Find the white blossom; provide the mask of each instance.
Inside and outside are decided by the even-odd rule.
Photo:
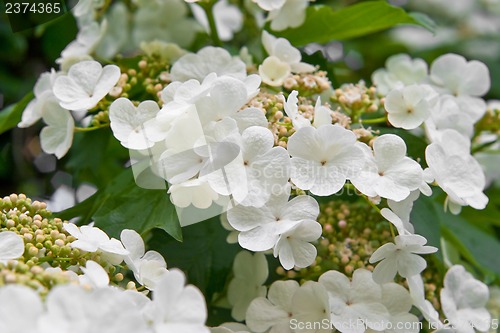
[[[59,159],[65,156],[72,144],[75,124],[72,116],[70,112],[60,106],[57,100],[53,95],[46,100],[41,116],[47,125],[41,130],[40,137],[40,141],[43,151],[49,154],[55,154],[58,159]]]
[[[372,75],[372,80],[377,87],[377,91],[386,96],[392,89],[402,88],[409,85],[422,83],[428,77],[428,68],[427,63],[423,60],[418,58],[413,60],[408,54],[398,54],[392,56],[387,59],[384,68],[376,70]]]
[[[229,4],[227,0],[223,0],[216,2],[212,9],[219,38],[223,41],[228,41],[232,40],[234,33],[241,30],[243,23],[243,15],[237,6]],[[191,8],[196,19],[204,28],[208,32],[210,32],[209,22],[204,11],[200,6],[192,5]]]
[[[81,285],[90,287],[91,288],[102,288],[108,286],[110,281],[108,274],[101,265],[92,260],[88,260],[85,267],[80,267],[84,274],[78,276],[79,281]]]
[[[330,311],[329,295],[326,288],[320,283],[313,281],[306,281],[295,293],[292,299],[292,318],[290,322],[292,328],[294,328],[296,333],[310,333],[314,326],[315,333],[332,333],[330,327],[317,329],[317,323],[330,322]],[[292,326],[296,322],[296,328]],[[300,322],[302,325],[298,325]]]
[[[3,333],[25,333],[27,330],[31,333],[40,333],[37,322],[43,311],[43,305],[39,295],[32,289],[23,285],[8,285],[0,287],[0,304],[2,304],[2,311],[0,311],[0,331]],[[6,232],[2,232],[0,235],[4,234]]]
[[[229,284],[227,296],[229,303],[233,306],[231,314],[234,319],[241,321],[245,319],[248,307],[254,298],[261,297],[265,297],[267,288],[263,285],[267,279],[269,273],[266,259],[264,254],[260,253],[256,253],[253,255],[246,251],[242,251],[237,254],[234,260],[233,267],[233,271],[234,277]]]
[[[0,234],[0,263],[4,263],[10,260],[18,259],[23,255],[24,251],[24,242],[22,237],[15,233],[11,231],[2,231]]]
[[[87,110],[96,106],[98,102],[108,94],[118,81],[120,76],[120,70],[118,66],[112,65],[101,66],[101,64],[95,61],[83,61],[73,65],[69,70],[67,75],[61,75],[56,79],[53,90],[55,96],[59,99],[61,107],[71,110]]]
[[[274,9],[270,11],[268,16],[268,20],[271,20],[271,29],[276,31],[280,31],[284,30],[288,28],[296,28],[300,26],[305,22],[306,14],[306,10],[308,6],[310,0],[286,0],[284,5],[278,9]]]

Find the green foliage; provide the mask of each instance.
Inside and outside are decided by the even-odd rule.
[[[274,32],[278,36],[286,38],[293,44],[297,46],[302,46],[312,42],[326,43],[332,40],[344,40],[359,37],[387,29],[399,24],[416,24],[431,30],[431,19],[422,14],[408,14],[403,9],[390,5],[383,1],[368,1],[343,8],[339,10],[335,11],[330,7],[326,6],[310,6],[307,10],[305,23],[300,27],[286,30],[281,32]]]
[[[30,101],[34,98],[34,93],[30,92],[20,101],[16,104],[8,107],[0,111],[0,134],[1,134],[15,127],[21,120],[22,114],[24,110]]]
[[[56,215],[61,218],[68,219],[75,217],[81,217],[80,222],[85,223],[94,220],[96,226],[104,230],[112,237],[118,237],[123,229],[133,229],[140,233],[145,233],[155,228],[160,228],[169,234],[177,241],[182,240],[182,233],[174,205],[170,201],[165,190],[149,190],[141,188],[134,182],[132,171],[129,167],[95,194],[81,203]]]

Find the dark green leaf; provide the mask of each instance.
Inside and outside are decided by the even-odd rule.
[[[34,93],[30,92],[20,101],[16,104],[8,107],[0,111],[0,134],[1,134],[11,129],[17,125],[21,120],[22,114],[24,110],[30,101],[34,98]]]
[[[305,23],[300,27],[274,33],[278,36],[287,38],[293,44],[297,46],[302,46],[312,42],[326,43],[332,40],[344,40],[359,37],[387,29],[399,24],[413,24],[420,25],[426,28],[430,28],[429,20],[419,15],[414,14],[410,15],[401,8],[393,6],[383,1],[368,1],[357,4],[335,11],[331,8],[327,6],[310,6],[307,10]]]

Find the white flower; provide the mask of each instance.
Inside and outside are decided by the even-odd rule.
[[[146,131],[144,127],[144,123],[151,119],[155,118],[159,110],[157,103],[153,101],[143,101],[136,107],[128,98],[119,98],[112,103],[109,108],[109,113],[110,125],[114,135],[125,148],[140,150],[149,148],[153,146],[154,142],[148,139]]]
[[[75,40],[68,44],[65,48],[61,53],[61,58],[58,59],[57,62],[63,62],[69,59],[82,57],[90,55],[93,52],[100,41],[107,24],[104,22],[100,24],[94,21],[84,23],[86,24],[82,27],[81,27]]]
[[[102,36],[96,46],[95,52],[98,57],[105,59],[111,59],[116,56],[116,54],[126,48],[130,38],[129,19],[128,20],[129,13],[125,4],[121,3],[114,3],[108,11],[105,17],[105,21],[106,23],[102,32]]]
[[[435,327],[439,329],[443,327],[443,323],[439,320],[439,314],[433,306],[429,301],[425,299],[425,292],[423,280],[420,275],[416,275],[407,278],[408,287],[413,301],[413,305],[419,310],[427,321]]]
[[[91,260],[88,260],[85,267],[80,267],[84,274],[78,276],[80,284],[84,286],[88,286],[92,288],[102,288],[108,286],[110,281],[108,274],[101,265]]]
[[[372,80],[377,87],[377,91],[386,96],[391,90],[409,85],[422,83],[426,78],[428,74],[428,67],[426,62],[421,59],[412,59],[408,54],[400,54],[389,57],[386,61],[385,68],[376,70],[372,75]]]
[[[123,261],[123,257],[129,254],[129,253],[123,246],[121,242],[114,238],[110,238],[106,233],[98,228],[87,225],[85,225],[79,228],[75,225],[70,223],[64,223],[63,226],[68,233],[77,239],[71,243],[71,247],[90,252],[94,252],[101,251],[106,259],[113,265],[117,265]]]
[[[455,214],[459,213],[462,206],[468,205],[477,209],[484,209],[488,201],[488,197],[482,192],[484,188],[486,180],[482,169],[479,163],[470,154],[470,141],[454,130],[444,130],[439,141],[434,142],[427,147],[425,153],[427,163],[429,167],[429,172],[441,188],[448,194],[448,198],[447,202],[451,212]]]
[[[121,233],[120,237],[121,241],[125,248],[129,253],[124,259],[129,269],[133,272],[136,279],[140,284],[146,286],[149,290],[154,290],[155,287],[167,272],[166,263],[162,255],[155,251],[151,251],[145,252],[145,247],[144,242],[141,237],[136,231],[128,229],[124,229]]]
[[[388,113],[388,121],[395,127],[407,129],[414,129],[421,125],[431,115],[431,111],[436,105],[438,95],[429,85],[410,85],[403,88],[392,90],[386,97],[384,105],[385,108]]]
[[[191,179],[178,184],[174,184],[169,187],[170,199],[174,205],[183,208],[187,208],[190,204],[197,208],[204,209],[209,208],[213,202],[219,200],[219,195],[210,185],[206,179]]]
[[[400,201],[409,196],[411,191],[418,189],[422,183],[422,170],[420,166],[417,162],[406,156],[406,144],[399,136],[392,134],[385,134],[375,139],[373,143],[373,154],[368,146],[362,145],[366,157],[366,161],[362,170],[350,178],[353,185],[362,193],[371,197],[378,196],[396,201]]]
[[[289,28],[296,28],[300,26],[304,23],[306,16],[306,10],[310,0],[286,0],[285,4],[278,9],[274,9],[270,12],[268,16],[268,20],[271,20],[271,29],[276,31],[280,31]]]
[[[254,299],[247,310],[246,323],[252,331],[259,333],[265,332],[274,333],[292,333],[290,326],[290,319],[292,311],[292,300],[296,292],[299,288],[299,285],[296,281],[290,280],[288,281],[276,281],[270,286],[267,298],[261,297]]]
[[[441,291],[441,303],[443,311],[449,321],[455,328],[457,333],[473,333],[475,330],[484,332],[489,330],[491,322],[491,316],[486,307],[489,297],[489,289],[485,284],[477,280],[460,265],[455,265],[450,268],[446,274],[444,280],[444,287]]]
[[[384,207],[381,211],[381,215],[396,227],[397,230],[399,235],[408,235],[413,234],[414,228],[409,221],[409,217],[408,216],[408,221],[404,221],[390,209]]]
[[[42,116],[43,110],[47,107],[51,107],[50,101],[53,96],[52,88],[56,79],[60,73],[57,73],[53,68],[50,72],[46,72],[41,74],[36,83],[34,87],[34,92],[35,98],[28,104],[23,112],[21,121],[18,125],[18,127],[23,128],[29,127],[39,120]],[[49,103],[47,104],[47,100]]]
[[[285,79],[289,77],[291,73],[291,70],[289,64],[280,60],[277,56],[268,56],[258,68],[260,77],[261,77],[263,82],[271,86],[283,86]]]
[[[304,324],[295,328],[295,333],[310,333],[312,328],[317,326],[317,323],[330,322],[330,311],[329,296],[325,287],[320,283],[313,281],[306,281],[295,293],[292,299],[292,318],[290,322],[290,325],[301,323]],[[316,333],[331,333],[330,324],[327,328],[323,327],[314,331]]]
[[[11,231],[2,231],[0,234],[0,263],[3,263],[7,261],[20,258],[24,252],[24,243],[23,238],[19,235]]]
[[[305,220],[314,222],[319,214],[319,206],[315,199],[309,196],[298,196],[288,201],[290,189],[279,194],[273,194],[265,206],[259,208],[255,207],[236,206],[227,212],[228,221],[236,230],[240,231],[238,241],[242,247],[254,251],[265,251],[274,247],[280,238],[280,235],[289,231],[297,224]]]
[[[309,190],[316,195],[326,196],[335,193],[341,189],[349,177],[360,170],[364,163],[364,153],[357,143],[355,134],[337,124],[333,125],[323,125],[318,128],[310,127],[305,127],[300,129],[291,136],[288,142],[288,152],[292,157],[291,161],[292,165],[291,176],[293,183],[303,190]]]
[[[156,40],[175,43],[184,48],[189,47],[195,38],[197,32],[201,28],[193,18],[188,17],[189,11],[187,4],[182,0],[171,0],[167,1],[143,1],[133,16],[133,23],[132,40],[137,47],[143,42],[150,42]]]
[[[255,3],[261,8],[266,11],[276,10],[281,8],[286,2],[286,0],[251,0]]]
[[[26,286],[20,285],[8,285],[0,287],[0,304],[2,304],[2,311],[0,311],[0,331],[3,333],[24,333],[28,331],[31,333],[39,333],[37,322],[40,316],[43,312],[43,305],[39,295],[32,289]],[[0,235],[4,233],[3,231]]]
[[[317,128],[323,125],[327,125],[332,124],[332,110],[329,108],[321,104],[321,98],[322,97],[318,96],[315,106],[314,113],[314,117],[313,126]]]
[[[165,275],[157,285],[153,293],[153,300],[146,310],[146,314],[153,323],[155,333],[176,333],[180,332],[187,333],[210,333],[209,329],[204,325],[207,318],[207,310],[203,294],[195,286],[189,285],[185,286],[186,278],[182,271],[176,269],[172,269]]]
[[[279,256],[280,262],[284,268],[288,270],[296,266],[300,268],[305,268],[312,264],[317,254],[317,250],[315,246],[309,243],[319,239],[322,233],[322,227],[318,222],[310,220],[303,220],[291,228],[280,235],[279,239],[274,248],[274,256],[277,257]]]
[[[380,261],[373,271],[373,280],[380,284],[393,281],[394,277],[398,273],[405,278],[420,274],[427,266],[426,260],[416,254],[427,254],[436,252],[438,249],[431,246],[423,246],[428,242],[425,237],[418,235],[399,235],[395,237],[395,243],[387,243],[378,248],[371,256],[369,262],[373,264]]]
[[[62,158],[67,153],[73,142],[73,134],[75,125],[74,120],[70,112],[60,106],[57,100],[53,95],[45,101],[45,104],[41,114],[44,121],[47,125],[41,131],[40,136],[41,146],[44,152],[51,154],[55,154],[58,159]]]
[[[195,79],[201,82],[211,73],[215,73],[219,76],[226,75],[240,79],[244,79],[246,76],[246,64],[237,57],[232,57],[229,52],[222,48],[207,46],[198,51],[196,54],[192,53],[187,54],[182,57],[172,66],[171,71],[172,81],[186,81],[190,79]]]
[[[234,33],[241,30],[243,22],[243,15],[237,6],[229,4],[227,0],[223,0],[216,2],[212,9],[219,38],[223,41],[231,41]],[[208,20],[204,11],[200,6],[194,5],[191,8],[196,19],[204,28],[208,33],[210,30]]]
[[[59,100],[62,107],[72,110],[87,110],[95,107],[100,100],[108,94],[113,87],[118,82],[120,75],[120,70],[118,66],[112,65],[107,65],[103,68],[100,63],[93,61],[83,61],[71,66],[67,75],[60,76],[56,79],[53,90],[55,95]]]
[[[387,202],[390,209],[397,217],[401,220],[402,224],[407,231],[413,234],[414,232],[414,228],[410,221],[410,215],[413,208],[414,202],[419,198],[420,194],[420,190],[416,190],[411,192],[409,196],[405,199],[399,202],[388,199]],[[393,224],[398,223],[392,222]],[[403,232],[399,234],[404,234]]]
[[[256,253],[253,255],[246,251],[240,251],[234,259],[233,268],[234,277],[229,284],[227,296],[229,303],[233,306],[231,314],[234,319],[241,321],[245,319],[247,310],[252,300],[258,297],[265,297],[267,288],[263,285],[267,279],[268,275],[268,265],[264,254],[260,253]]]
[[[358,323],[362,321],[370,328],[378,330],[387,325],[390,315],[388,311],[382,303],[382,290],[380,285],[373,281],[371,272],[364,269],[357,269],[353,274],[351,283],[346,276],[339,272],[335,271],[329,271],[325,273],[319,278],[319,282],[325,287],[328,293],[331,313],[331,320],[336,329],[343,333],[361,333],[365,332],[365,325],[349,325],[349,323]]]
[[[248,328],[244,325],[239,323],[225,323],[217,327],[211,328],[211,333],[251,333]]]
[[[284,106],[284,110],[286,114],[292,121],[293,126],[297,130],[301,128],[311,126],[311,122],[300,114],[298,108],[298,91],[293,90],[289,95]]]
[[[413,314],[409,313],[412,307],[412,299],[406,289],[400,285],[395,283],[387,283],[382,286],[382,304],[386,307],[389,312],[391,325],[385,330],[382,332],[387,333],[419,333],[419,319]],[[369,328],[366,332],[370,333],[381,332]]]

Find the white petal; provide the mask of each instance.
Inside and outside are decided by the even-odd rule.
[[[0,260],[6,260],[17,259],[23,255],[24,251],[24,242],[22,237],[15,233],[10,231],[4,231],[0,233]]]

